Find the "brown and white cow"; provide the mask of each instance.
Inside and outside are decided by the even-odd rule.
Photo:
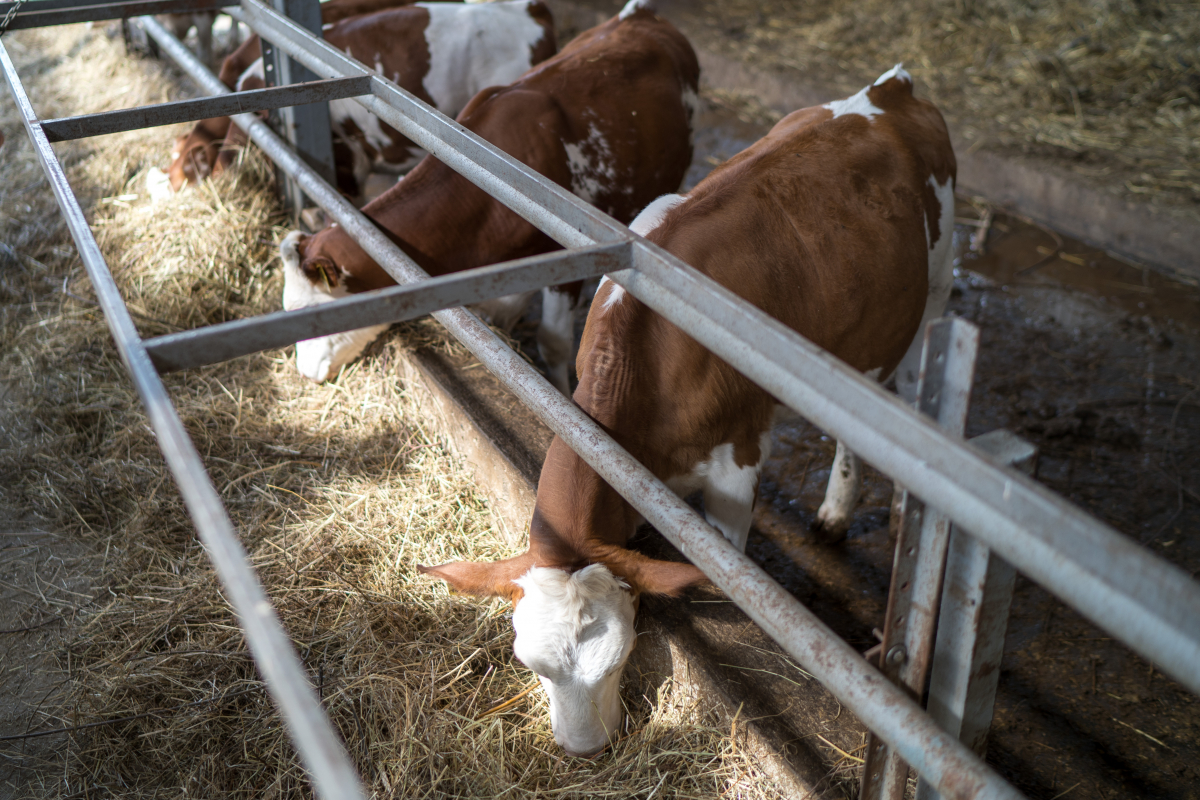
[[[884,378],[918,354],[922,322],[940,314],[950,290],[955,160],[943,118],[932,104],[913,98],[910,76],[898,66],[849,99],[791,113],[755,144],[717,169],[686,196],[660,197],[630,227],[857,369]],[[527,553],[488,565],[462,562],[422,569],[466,593],[507,597],[514,602],[515,653],[540,676],[549,696],[555,737],[569,753],[590,753],[616,735],[622,714],[617,689],[623,665],[634,643],[634,602],[639,593],[673,595],[705,578],[693,565],[650,560],[624,546],[641,519],[638,513],[560,439],[554,438],[541,474]],[[682,496],[702,489],[707,519],[741,550],[745,547],[758,480],[779,405],[775,399],[614,283],[605,281],[592,303],[578,359],[576,402],[636,458]]]
[[[355,4],[323,16],[323,39],[449,116],[456,116],[473,96],[486,87],[509,83],[557,51],[552,15],[540,0],[516,0],[479,4],[447,2],[419,3],[352,15],[344,12],[368,7],[365,0],[356,0]],[[373,169],[397,175],[415,166],[426,153],[352,99],[329,102],[339,189],[351,196],[358,196]],[[189,135],[176,144],[168,174],[173,191],[226,169],[246,139],[227,117],[200,121]],[[254,36],[223,64],[221,79],[239,91],[265,86],[259,39]]]
[[[678,189],[692,157],[691,127],[699,69],[692,47],[670,23],[647,10],[636,9],[581,34],[560,53],[507,87],[493,87],[478,94],[457,119],[461,124],[515,158],[619,220],[627,222],[658,195]],[[548,252],[558,247],[551,239],[438,160],[428,157],[398,184],[362,209],[431,276]],[[326,302],[344,294],[391,286],[394,282],[340,227],[332,226],[309,238],[294,231],[280,245],[285,271],[284,307],[290,310]],[[538,343],[553,383],[566,394],[573,339],[573,311],[580,290],[578,285],[546,291]],[[297,343],[297,362],[301,373],[318,382],[325,380],[360,353],[386,326]],[[495,321],[502,313],[514,320],[528,296],[490,304]]]
[[[189,133],[177,138],[171,154],[171,163],[165,176],[156,168],[152,170],[148,181],[152,197],[158,197],[222,172],[232,164],[239,146],[245,142],[244,135],[232,123],[230,117],[217,117],[199,121]],[[237,88],[238,79],[261,57],[261,42],[257,34],[253,34],[224,59],[218,74],[219,80],[230,89]],[[330,0],[321,4],[322,25],[329,25],[350,17],[408,4],[411,0]]]

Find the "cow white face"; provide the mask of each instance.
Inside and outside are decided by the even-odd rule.
[[[513,623],[516,634],[514,649],[516,656],[539,676],[549,698],[552,728],[556,740],[570,755],[592,755],[617,738],[622,715],[619,687],[622,671],[636,640],[633,597],[628,585],[599,563],[571,574],[562,569],[535,567],[515,581],[525,592],[514,610]]]
[[[378,325],[365,328],[296,342],[297,366],[301,374],[318,383],[328,380],[336,375],[342,366],[357,358],[369,343],[387,329],[388,325]],[[300,267],[299,240],[303,234],[294,230],[280,244],[285,280],[283,299],[284,309],[290,311],[330,302],[349,294],[343,282],[331,287],[325,283],[314,283]]]

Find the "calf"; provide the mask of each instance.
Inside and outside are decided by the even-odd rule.
[[[666,21],[637,7],[581,35],[560,53],[509,86],[489,88],[474,97],[457,121],[515,158],[625,223],[657,195],[677,189],[691,160],[691,124],[699,70],[695,54],[685,38]],[[437,275],[556,250],[551,239],[438,160],[429,157],[391,189],[362,210],[429,274]],[[280,246],[285,272],[284,306],[289,310],[331,300],[340,295],[391,286],[393,281],[340,227],[332,226],[311,237],[292,232]],[[565,290],[546,290],[538,344],[554,384],[566,394],[573,335],[573,310],[580,289],[577,283]],[[298,343],[297,360],[301,373],[318,382],[329,378],[387,326],[378,327]],[[506,309],[510,317],[519,312],[525,298],[517,298]]]
[[[557,51],[550,11],[538,0],[514,0],[485,4],[421,3],[356,14],[348,13],[371,8],[366,0],[334,6],[335,1],[322,6],[324,39],[449,116],[458,114],[474,94],[486,87],[510,82]],[[425,152],[352,100],[344,99],[329,102],[339,189],[357,197],[373,168],[398,174],[416,165]],[[168,174],[173,191],[227,169],[246,137],[226,116],[200,121],[189,135],[177,141]],[[259,39],[254,35],[222,65],[221,80],[239,91],[265,86]],[[376,7],[384,7],[384,0],[371,0]]]
[[[850,99],[795,112],[781,120],[764,138],[713,172],[688,195],[658,198],[630,227],[851,365],[871,375],[887,377],[917,348],[921,321],[941,312],[950,286],[955,161],[943,119],[932,104],[913,98],[910,77],[899,66]],[[672,595],[706,578],[693,565],[651,560],[624,547],[642,518],[583,459],[555,437],[541,472],[527,553],[488,565],[462,562],[422,569],[464,592],[505,597],[514,602],[515,654],[539,675],[549,697],[555,738],[569,753],[589,753],[605,745],[617,732],[622,712],[617,691],[623,664],[635,641],[634,610],[638,593]],[[683,496],[702,489],[707,520],[743,550],[778,401],[621,288],[605,280],[592,303],[579,355],[576,402],[647,468]]]

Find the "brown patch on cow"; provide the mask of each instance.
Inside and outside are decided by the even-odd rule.
[[[429,21],[429,10],[419,7],[392,8],[392,9],[345,18],[324,33],[326,41],[370,67],[375,67],[377,58],[382,69],[382,76],[398,84],[424,102],[435,105],[423,82],[429,70],[431,56],[425,36]],[[372,161],[379,160],[391,164],[401,164],[410,160],[418,146],[380,119],[380,128],[391,142],[381,150],[371,145],[366,136],[351,119],[341,121],[344,136],[357,142]]]
[[[558,51],[554,21],[550,10],[543,2],[531,2],[527,10],[529,17],[542,26],[544,32],[542,38],[531,46],[530,59],[530,65],[537,65],[553,57]]]

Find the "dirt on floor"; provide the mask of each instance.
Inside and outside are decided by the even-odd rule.
[[[897,4],[888,0],[834,0],[818,3],[789,0],[660,0],[656,7],[689,34],[695,45],[837,96],[853,93],[899,61],[914,75],[919,92],[938,104],[966,148],[1027,156],[1071,171],[1092,185],[1135,202],[1165,206],[1200,223],[1200,10],[1195,3],[1160,0],[922,0]],[[608,13],[617,13],[622,0],[575,0]]]

